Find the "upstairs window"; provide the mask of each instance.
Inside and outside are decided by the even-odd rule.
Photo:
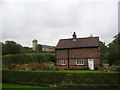
[[[61,65],[65,65],[65,60],[61,60]]]
[[[84,59],[76,59],[76,65],[84,65]]]

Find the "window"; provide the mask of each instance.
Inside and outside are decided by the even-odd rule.
[[[76,65],[83,65],[84,64],[84,60],[82,59],[76,59]]]
[[[61,60],[61,65],[65,65],[65,60]]]

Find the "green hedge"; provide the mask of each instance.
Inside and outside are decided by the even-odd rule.
[[[30,54],[17,54],[11,55],[13,54],[9,55],[4,55],[2,58],[3,63],[11,63],[16,64],[14,63],[19,64],[25,64],[31,62],[36,62],[41,63],[45,62],[56,61],[54,60],[55,58],[54,59],[55,54],[53,53],[32,53]]]
[[[62,87],[60,86],[65,87],[71,86],[82,87],[119,87],[120,83],[119,75],[120,73],[81,73],[65,72],[42,72],[26,71],[17,71],[7,70],[3,70],[2,74],[3,83],[8,83],[21,84],[25,84],[40,85],[47,86],[55,84],[56,85]]]

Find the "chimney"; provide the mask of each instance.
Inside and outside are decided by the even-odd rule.
[[[73,41],[76,41],[76,36],[77,38],[75,31],[73,34]]]

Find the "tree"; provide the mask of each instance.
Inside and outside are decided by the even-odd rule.
[[[38,44],[37,46],[37,50],[40,51],[42,51],[42,45]]]
[[[18,44],[14,41],[6,41],[5,44],[2,44],[2,49],[3,55],[12,54],[17,54],[21,52],[21,48],[20,50],[21,46],[21,45]]]
[[[108,60],[110,65],[115,64],[116,65],[120,65],[120,33],[118,33],[115,37],[114,35],[114,39],[109,45],[109,51]]]
[[[32,53],[33,52],[32,48],[27,47],[23,47],[22,45],[21,49],[21,53]]]
[[[101,57],[102,62],[104,63],[108,62],[107,57],[109,53],[109,49],[105,44],[104,42],[100,41],[99,44],[100,49]]]

